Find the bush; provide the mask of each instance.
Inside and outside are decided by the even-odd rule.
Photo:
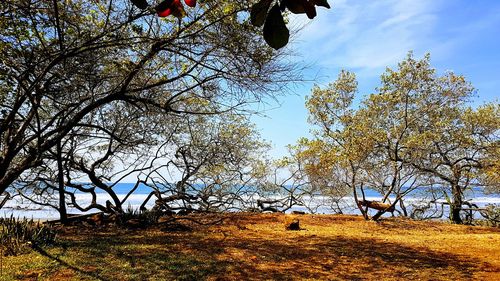
[[[161,212],[155,211],[143,210],[145,211],[136,210],[129,206],[124,212],[124,213],[120,215],[118,221],[117,221],[119,225],[128,226],[128,222],[134,220],[138,221],[143,226],[148,226],[156,224],[158,220],[161,215]]]
[[[15,218],[11,214],[11,218],[0,218],[0,247],[3,247],[2,251],[5,256],[21,254],[31,247],[34,246],[42,246],[54,244],[56,238],[56,234],[55,230],[48,226],[32,220]]]

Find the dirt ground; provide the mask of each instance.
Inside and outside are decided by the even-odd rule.
[[[492,228],[455,225],[439,222],[422,222],[393,218],[378,223],[364,220],[358,216],[334,215],[295,215],[300,221],[301,231],[285,231],[284,222],[290,220],[291,215],[275,214],[231,214],[227,215],[193,215],[169,225],[165,225],[146,230],[125,230],[109,226],[84,228],[71,226],[60,231],[58,245],[15,257],[4,257],[2,274],[0,280],[231,280],[500,280],[500,228]],[[190,220],[208,224],[202,226]]]

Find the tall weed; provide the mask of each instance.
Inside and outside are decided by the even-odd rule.
[[[24,218],[20,219],[12,216],[8,218],[0,218],[0,245],[3,255],[7,256],[12,255],[18,255],[24,252],[34,245],[39,246],[51,245],[55,242],[56,236],[55,230],[48,226],[35,221]]]

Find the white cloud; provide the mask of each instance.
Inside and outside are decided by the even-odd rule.
[[[300,53],[308,64],[314,64],[310,72],[320,78],[313,80],[323,86],[335,79],[340,68],[346,68],[355,72],[358,77],[360,93],[357,97],[357,102],[364,95],[371,93],[380,82],[378,77],[386,67],[393,67],[404,58],[409,50],[413,50],[417,58],[429,51],[432,55],[432,63],[440,73],[447,69],[451,69],[467,76],[479,90],[478,103],[498,101],[498,93],[500,77],[496,69],[500,68],[497,33],[500,25],[500,1],[487,1],[483,3],[467,0],[329,0],[332,10],[318,8],[318,15],[312,22],[304,15],[291,16],[290,25],[305,26],[296,38],[296,43],[290,46],[291,50]],[[310,93],[310,83],[309,86],[299,87],[299,100],[290,97],[283,101],[283,106],[279,109],[268,112],[269,119],[260,119],[256,121],[264,137],[273,141],[277,145],[273,152],[273,156],[286,154],[285,145],[294,142],[300,136],[307,135],[307,114],[303,106],[303,96]]]
[[[363,1],[329,1],[333,3],[332,11],[318,8],[319,14],[313,21],[305,26],[298,38],[298,43],[305,60],[312,61],[324,67],[340,67],[354,69],[358,72],[380,74],[380,69],[393,64],[403,58],[409,50],[417,50],[427,48],[432,42],[431,35],[437,20],[436,13],[441,1],[423,0],[380,0],[374,1],[367,0]],[[298,16],[303,18],[303,14]],[[292,21],[298,17],[293,17]]]

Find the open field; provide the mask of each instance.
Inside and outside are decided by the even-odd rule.
[[[58,245],[15,257],[3,257],[3,273],[0,280],[203,280],[500,280],[500,229],[496,228],[461,226],[435,222],[420,222],[398,219],[389,219],[379,223],[364,220],[357,216],[313,215],[299,215],[302,231],[286,231],[283,225],[288,216],[280,214],[232,214],[223,216],[190,216],[198,221],[209,222],[223,218],[223,223],[209,226],[198,225],[183,219],[182,224],[163,226],[147,230],[127,230],[108,227],[84,228],[70,227],[60,232]]]

